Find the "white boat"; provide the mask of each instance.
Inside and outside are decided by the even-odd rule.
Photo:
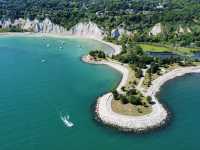
[[[50,47],[50,44],[46,44],[46,47]]]
[[[42,59],[41,62],[44,63],[47,61],[44,59]]]
[[[69,116],[65,117],[67,116],[61,116],[61,120],[62,120],[66,127],[73,127],[75,125],[69,120]]]

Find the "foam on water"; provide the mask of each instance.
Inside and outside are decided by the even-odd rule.
[[[64,123],[66,127],[70,128],[74,126],[74,125],[69,119],[69,115],[66,116],[68,117],[64,116],[61,115],[60,117],[63,122]]]

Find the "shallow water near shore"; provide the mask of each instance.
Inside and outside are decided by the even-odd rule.
[[[163,86],[159,95],[161,101],[168,104],[173,116],[170,126],[165,129],[143,135],[129,134],[124,134],[115,130],[103,127],[93,120],[91,112],[91,105],[95,103],[96,97],[115,87],[119,81],[121,77],[120,73],[106,66],[86,64],[80,61],[80,57],[91,49],[99,47],[110,50],[109,48],[97,42],[79,39],[66,39],[23,37],[1,37],[0,40],[0,81],[1,85],[0,96],[0,149],[3,150],[63,150],[67,149],[72,150],[78,150],[82,149],[91,150],[98,150],[107,149],[111,150],[134,149],[138,149],[142,150],[149,149],[160,150],[179,149],[184,150],[200,148],[198,141],[200,137],[198,133],[200,124],[200,120],[198,119],[200,100],[200,94],[199,90],[200,80],[200,74],[195,74],[189,75],[171,80]],[[70,116],[70,120],[76,125],[72,128],[66,128],[60,117],[61,114]]]

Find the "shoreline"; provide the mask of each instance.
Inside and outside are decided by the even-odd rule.
[[[2,32],[1,34],[0,32],[0,37],[3,36],[21,36],[38,37],[47,37],[58,38],[62,38],[66,39],[69,38],[74,39],[72,38],[79,39],[85,39],[94,40],[104,44],[108,46],[113,49],[114,52],[112,52],[111,56],[114,55],[116,55],[120,53],[121,51],[121,47],[120,45],[116,45],[110,42],[105,41],[102,39],[97,38],[90,36],[81,36],[69,34],[63,33],[65,34],[57,33],[42,33],[26,32]]]
[[[157,99],[152,100],[156,103],[152,106],[152,112],[143,116],[132,116],[122,115],[117,113],[113,111],[111,107],[111,103],[113,99],[113,96],[111,92],[109,92],[98,98],[97,101],[96,105],[95,112],[97,116],[103,123],[113,127],[119,128],[120,130],[127,131],[133,131],[138,132],[161,126],[161,125],[165,124],[166,119],[167,121],[168,114],[164,107],[159,103]],[[119,63],[107,61],[98,61],[100,62],[92,61],[88,61],[87,57],[86,56],[82,58],[83,61],[87,63],[96,64],[106,65],[118,71],[122,74],[122,78],[118,86],[117,85],[117,90],[121,95],[124,92],[120,89],[127,83],[128,79],[128,76],[129,72],[127,68]]]
[[[200,73],[200,66],[194,66],[190,67],[183,67],[175,69],[159,77],[153,81],[151,86],[147,89],[147,92],[141,91],[144,95],[145,96],[150,96],[152,97],[152,101],[156,103],[152,105],[152,112],[143,116],[128,116],[119,114],[113,111],[112,112],[111,103],[113,99],[113,96],[111,92],[105,94],[97,99],[97,101],[95,111],[97,117],[101,122],[105,124],[119,129],[123,131],[127,131],[142,132],[149,131],[149,130],[161,127],[165,125],[169,119],[170,115],[170,113],[167,108],[165,108],[163,104],[161,104],[156,96],[162,86],[168,81],[177,77],[182,76],[189,73]],[[127,77],[128,75],[128,70],[125,66],[115,62],[107,61],[89,61],[85,55],[82,59],[83,62],[94,64],[106,65],[122,73],[122,78],[117,88],[117,91],[122,94],[121,87],[125,85],[128,79]]]
[[[162,104],[159,101],[155,95],[160,91],[160,87],[168,81],[176,77],[184,75],[188,73],[200,73],[200,65],[195,67],[191,67],[179,68],[171,71],[159,77],[153,81],[151,86],[147,90],[145,93],[142,89],[138,89],[146,96],[150,96],[155,103],[152,107],[152,113],[142,116],[128,116],[119,114],[112,111],[111,104],[113,97],[112,93],[107,93],[97,99],[96,107],[95,108],[95,112],[98,118],[105,124],[114,127],[116,127],[124,131],[130,131],[141,132],[159,127],[165,124],[168,119],[169,114]],[[91,39],[96,40],[105,44],[106,44],[112,48],[114,52],[112,55],[115,55],[121,52],[121,47],[112,43],[106,42],[100,39],[96,39],[91,37],[84,37],[73,35],[45,33],[33,33],[29,32],[27,33],[0,33],[0,35],[7,36],[23,36],[44,37],[67,38],[76,38]],[[117,91],[123,95],[123,91],[120,89],[127,83],[128,79],[129,72],[125,65],[118,62],[112,61],[92,61],[86,58],[88,56],[84,56],[80,59],[86,63],[106,65],[118,71],[122,74],[122,78],[119,83],[117,87]]]

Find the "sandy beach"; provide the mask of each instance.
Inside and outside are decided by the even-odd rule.
[[[121,51],[121,46],[119,45],[114,44],[110,42],[103,41],[102,39],[96,38],[89,36],[82,36],[74,35],[63,33],[64,34],[58,33],[60,34],[54,33],[40,33],[26,32],[22,33],[18,32],[14,33],[8,32],[3,33],[5,32],[1,33],[0,32],[0,37],[3,36],[23,36],[42,37],[46,37],[61,38],[73,38],[86,39],[90,39],[95,40],[107,45],[113,49],[115,51],[110,55],[116,55],[120,53]]]

